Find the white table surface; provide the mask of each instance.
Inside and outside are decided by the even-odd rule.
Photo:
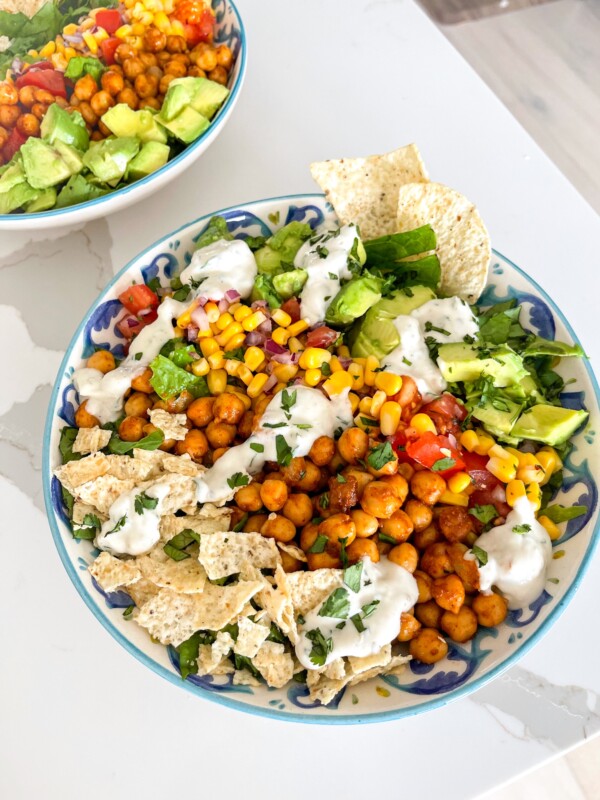
[[[307,164],[314,159],[384,152],[411,141],[418,142],[433,178],[461,190],[478,204],[497,248],[525,268],[558,300],[594,360],[599,354],[593,288],[597,298],[600,220],[412,1],[320,0],[238,0],[247,25],[250,53],[247,83],[227,129],[200,162],[159,194],[125,212],[75,230],[58,229],[37,235],[0,234],[0,338],[2,342],[0,409],[0,575],[0,795],[4,798],[149,798],[202,794],[231,798],[367,797],[375,788],[380,795],[464,800],[473,797],[589,737],[600,729],[600,651],[595,623],[600,615],[600,562],[593,564],[576,599],[540,645],[512,670],[472,696],[427,715],[379,725],[326,728],[280,723],[235,712],[199,699],[163,681],[132,658],[95,621],[71,585],[53,546],[41,499],[41,432],[52,383],[69,338],[100,288],[131,257],[161,235],[204,213],[250,199],[314,190]]]

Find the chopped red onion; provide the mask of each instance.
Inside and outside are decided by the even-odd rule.
[[[224,313],[228,310],[230,303],[224,298],[218,302],[218,309],[221,314]]]
[[[267,380],[263,387],[263,391],[265,392],[269,392],[278,382],[277,378],[273,373]]]
[[[62,38],[66,41],[71,44],[81,44],[83,41],[83,37],[81,33],[78,33],[70,35],[62,33]]]
[[[190,324],[187,328],[187,337],[188,341],[192,342],[197,340],[198,332],[198,328]],[[195,359],[200,357],[196,354],[190,353],[191,357]]]
[[[266,335],[271,333],[273,325],[271,319],[267,319],[262,323],[258,326],[257,330],[262,333]]]
[[[299,358],[299,354],[295,353],[290,353],[289,351],[285,351],[282,353],[276,354],[271,356],[271,360],[281,364],[294,364],[298,362]]]
[[[267,301],[261,300],[257,300],[259,301],[254,301],[250,306],[254,309],[266,310],[268,305]]]
[[[197,328],[201,331],[205,331],[210,330],[210,324],[207,313],[202,306],[197,306],[191,314],[191,320]]]
[[[351,358],[343,357],[339,357],[339,360],[341,365],[344,370],[347,370],[351,363],[352,363],[352,359]]]
[[[501,485],[497,485],[491,492],[491,496],[495,502],[504,503],[506,502],[506,493],[504,487]]]
[[[225,292],[225,298],[231,303],[233,303],[240,299],[241,296],[239,292],[238,292],[234,289],[230,289]]]
[[[247,334],[245,342],[247,346],[262,346],[264,343],[266,338],[264,334],[260,333],[257,329]]]
[[[208,298],[203,296],[196,298],[196,299],[200,306],[204,306],[208,301]]]
[[[266,352],[270,355],[278,355],[287,352],[285,348],[278,344],[272,339],[267,339],[264,348]]]

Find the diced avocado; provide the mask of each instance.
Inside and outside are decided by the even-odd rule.
[[[170,152],[168,145],[157,142],[151,141],[143,144],[141,150],[132,160],[129,164],[128,175],[128,180],[136,180],[150,174],[159,169],[167,163]]]
[[[491,401],[482,406],[476,405],[471,412],[473,417],[481,422],[488,431],[493,435],[503,440],[512,444],[517,444],[519,440],[511,435],[514,424],[522,408],[522,404],[510,401],[504,396],[501,404],[497,404],[497,408]]]
[[[588,412],[581,410],[575,410],[552,405],[538,404],[525,411],[518,419],[512,430],[512,436],[522,439],[528,439],[541,442],[553,446],[561,445],[566,442],[573,434],[588,418]]]
[[[196,78],[195,90],[191,102],[191,107],[209,119],[213,116],[223,103],[229,94],[229,89],[225,86],[205,78]]]
[[[432,289],[422,286],[415,286],[408,289],[402,289],[395,292],[388,298],[383,298],[368,310],[364,318],[353,327],[350,334],[350,346],[353,357],[366,357],[370,355],[374,355],[381,360],[399,344],[400,338],[393,321],[397,316],[410,314],[410,312],[436,297]]]
[[[18,184],[26,182],[25,174],[20,159],[18,159],[8,164],[3,169],[0,178],[0,193],[6,193]]]
[[[273,250],[268,244],[257,250],[254,254],[258,270],[259,273],[272,274],[280,270],[281,266],[281,257],[279,253]]]
[[[57,139],[54,146],[67,165],[70,170],[72,175],[80,172],[83,168],[83,161],[82,154],[76,149],[60,139]]]
[[[193,93],[189,84],[183,82],[190,79],[182,78],[176,79],[170,83],[160,111],[161,116],[164,120],[169,121],[173,120],[186,106],[190,105]]]
[[[528,374],[517,384],[506,387],[505,392],[509,397],[517,401],[524,400],[528,398],[532,398],[536,400],[542,400],[543,398],[532,376]]]
[[[251,295],[251,301],[254,302],[258,300],[265,300],[271,308],[277,308],[281,306],[282,302],[280,297],[274,288],[272,278],[268,275],[263,274],[256,277]]]
[[[165,120],[160,114],[157,118],[160,123],[177,138],[187,144],[195,140],[209,127],[210,123],[208,119],[196,111],[190,106],[186,106],[177,116],[170,120]]]
[[[72,176],[60,192],[56,200],[56,207],[60,208],[85,202],[92,199],[102,196],[108,192],[108,188],[104,189],[91,183],[87,178],[80,174]]]
[[[156,115],[149,109],[142,109],[135,111],[125,104],[117,104],[106,111],[102,117],[102,121],[116,137],[130,137],[135,136],[143,142],[152,141],[166,143],[167,137],[165,130],[158,122]]]
[[[439,347],[437,363],[445,380],[449,382],[472,382],[485,374],[493,379],[494,386],[501,387],[517,384],[528,375],[520,356],[507,346],[500,346],[490,349],[490,355],[486,357],[471,345],[460,343],[444,344]]]
[[[83,159],[85,166],[100,180],[114,186],[123,178],[129,163],[137,154],[140,148],[140,141],[134,137],[119,137],[117,138],[110,138],[97,142],[92,142]]]
[[[89,135],[82,115],[77,111],[68,112],[54,102],[48,109],[41,122],[41,137],[53,145],[59,140],[81,151],[85,151],[89,144]]]
[[[284,226],[269,238],[268,242],[254,253],[259,272],[272,274],[280,270],[282,264],[293,264],[295,256],[304,242],[313,235],[313,231],[308,224],[295,221]]]
[[[328,325],[341,326],[349,325],[364,314],[381,299],[382,280],[365,272],[362,276],[353,278],[341,288],[328,307],[326,312],[325,321]]]
[[[274,289],[283,300],[299,295],[308,277],[308,273],[302,269],[296,269],[273,276],[272,280]]]
[[[37,197],[30,202],[25,207],[25,211],[29,213],[45,211],[54,207],[56,203],[57,195],[57,190],[53,186],[45,190],[39,190]]]
[[[15,184],[8,191],[0,193],[0,213],[9,213],[14,210],[22,208],[35,199],[40,194],[40,190],[32,188],[27,182],[23,181]]]
[[[25,174],[27,181],[33,188],[44,189],[67,180],[76,170],[71,169],[59,152],[57,148],[42,140],[31,136],[20,148]]]

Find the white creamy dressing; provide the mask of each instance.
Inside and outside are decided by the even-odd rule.
[[[215,300],[222,300],[228,290],[235,289],[244,299],[250,296],[257,273],[257,266],[253,253],[243,240],[227,240],[221,239],[195,251],[189,265],[179,276],[183,284],[201,281],[195,295]]]
[[[304,634],[317,628],[326,640],[332,638],[333,646],[325,661],[326,665],[338,658],[348,656],[363,657],[378,653],[383,646],[394,640],[398,634],[401,614],[414,606],[418,598],[418,589],[416,581],[410,572],[385,558],[375,564],[366,556],[362,561],[363,566],[360,589],[356,592],[344,585],[350,605],[346,618],[320,616],[319,612],[327,600],[303,616],[305,621],[298,625],[299,639],[295,649],[297,657],[305,668],[314,670],[317,666],[309,658],[314,643]],[[356,614],[360,615],[365,630],[360,632],[350,618]],[[362,608],[378,600],[372,612],[366,617]],[[337,627],[344,622],[343,628]]]
[[[169,484],[159,480],[144,490],[138,487],[128,492],[121,494],[109,508],[109,519],[102,524],[101,530],[96,537],[95,544],[98,548],[117,555],[127,555],[137,556],[149,551],[159,540],[160,536],[159,529],[162,502],[169,492]],[[136,510],[136,498],[143,494],[159,501],[154,509],[141,506]]]
[[[477,321],[467,303],[456,297],[432,300],[415,309],[408,315],[400,315],[393,321],[400,337],[400,344],[383,359],[382,365],[396,374],[412,376],[421,394],[425,397],[442,394],[447,384],[435,362],[430,358],[425,339],[430,337],[440,344],[462,342],[465,336],[476,336],[479,330]],[[428,322],[435,329],[429,329]]]
[[[355,224],[341,226],[337,231],[320,230],[316,232],[315,236],[323,235],[321,240],[312,244],[310,238],[301,246],[294,259],[294,266],[299,269],[303,269],[309,274],[300,296],[302,318],[312,325],[324,320],[327,308],[341,287],[341,279],[348,280],[353,276],[348,267],[348,257],[354,245],[355,240],[359,239]]]
[[[201,503],[221,503],[230,498],[233,489],[227,481],[239,473],[246,477],[258,473],[267,461],[277,461],[277,437],[281,436],[291,449],[293,457],[306,456],[316,439],[322,436],[333,437],[336,428],[346,429],[352,424],[353,418],[347,390],[329,399],[317,389],[303,386],[294,386],[276,394],[263,413],[258,429],[243,443],[231,448],[203,475],[195,479],[198,487],[197,500]],[[286,397],[289,402],[287,412],[284,406]],[[295,402],[289,401],[295,395]]]
[[[541,524],[535,519],[533,507],[525,496],[516,501],[513,509],[508,515],[504,524],[493,528],[479,537],[475,544],[487,553],[488,559],[487,563],[479,568],[480,588],[483,593],[489,593],[493,585],[506,597],[510,609],[523,608],[538,598],[545,586],[547,570],[552,559],[552,547],[550,537]],[[517,526],[529,526],[529,530]]]

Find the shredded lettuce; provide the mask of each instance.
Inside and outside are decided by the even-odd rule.
[[[102,75],[104,71],[104,67],[98,58],[90,57],[77,56],[70,59],[65,73],[65,77],[70,79],[75,82],[83,76],[88,74],[99,84]]]
[[[164,400],[176,397],[186,390],[196,397],[206,396],[210,394],[205,377],[196,376],[180,368],[171,359],[159,354],[150,364],[153,375],[150,382],[155,392]]]

